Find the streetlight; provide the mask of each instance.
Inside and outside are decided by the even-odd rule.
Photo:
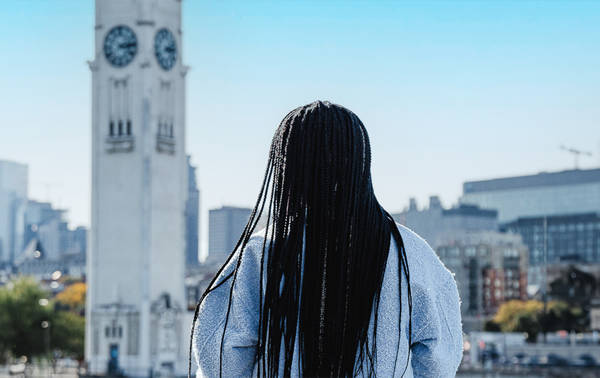
[[[43,320],[41,323],[41,327],[44,331],[44,335],[45,347],[47,356],[51,355],[50,354],[50,329],[51,323],[47,320]],[[40,306],[44,307],[48,306],[49,302],[49,300],[45,298],[41,298],[38,302]]]
[[[548,253],[547,249],[548,243],[547,236],[548,225],[547,216],[545,215],[543,219],[543,277],[544,277],[543,282],[542,290],[543,296],[543,320],[542,325],[543,337],[544,345],[547,341],[547,317],[548,295],[547,291],[548,287]]]
[[[44,334],[45,344],[46,354],[49,358],[50,354],[50,329],[51,325],[50,321],[45,320],[41,322],[41,328],[45,330]]]

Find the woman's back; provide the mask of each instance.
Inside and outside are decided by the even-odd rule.
[[[404,227],[400,232],[392,217],[377,201],[371,177],[371,149],[367,130],[356,114],[345,108],[328,102],[317,101],[297,108],[286,115],[275,132],[271,146],[264,179],[255,207],[233,253],[203,296],[197,308],[196,353],[202,371],[208,375],[249,376],[255,371],[257,376],[300,376],[410,375],[445,376],[455,373],[461,353],[461,329],[458,296],[453,278],[426,243]],[[261,217],[266,220],[264,236],[253,234]],[[410,346],[415,354],[407,367]]]
[[[380,295],[379,310],[377,318],[376,347],[373,359],[374,372],[378,376],[406,376],[446,377],[454,375],[462,357],[462,332],[458,293],[453,276],[443,265],[426,242],[407,228],[398,225],[408,260],[412,301],[412,319],[409,315],[408,288],[405,275],[398,272],[399,257],[397,245],[392,237]],[[197,376],[236,376],[256,375],[258,365],[256,361],[259,334],[259,313],[261,257],[264,243],[264,234],[259,233],[252,236],[245,248],[238,269],[237,279],[231,291],[232,280],[224,279],[234,272],[238,260],[234,257],[214,282],[223,284],[207,294],[199,308],[193,343],[194,355],[199,367]],[[302,376],[298,358],[298,338],[296,338],[291,376]],[[368,375],[369,358],[365,358],[354,367],[358,375]],[[409,359],[409,318],[412,324],[411,346]],[[229,299],[231,303],[227,328],[223,333],[227,317]],[[374,312],[371,312],[370,335],[374,326]],[[283,362],[279,366],[279,375],[283,376]]]

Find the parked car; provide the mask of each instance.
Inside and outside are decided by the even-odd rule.
[[[518,353],[517,353],[510,359],[510,363],[516,365],[524,365],[526,358],[528,357],[526,353],[520,352]]]
[[[571,365],[576,366],[589,367],[593,367],[598,365],[596,360],[592,355],[588,354],[582,354],[575,359],[576,360],[571,361]]]
[[[525,357],[523,360],[522,364],[526,366],[532,366],[530,367],[536,366],[540,366],[541,364],[540,358],[539,357],[534,355],[534,356]]]
[[[569,365],[569,361],[565,358],[559,355],[551,353],[546,356],[542,359],[542,363],[549,366],[567,366]]]

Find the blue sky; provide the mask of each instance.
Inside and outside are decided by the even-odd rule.
[[[383,205],[390,211],[402,210],[412,195],[423,205],[429,195],[439,194],[447,207],[455,203],[466,180],[567,169],[573,166],[573,158],[558,148],[562,144],[594,152],[594,158],[581,158],[581,168],[598,167],[600,159],[600,1],[544,1],[386,2],[346,1],[324,2],[183,0],[183,61],[191,67],[187,84],[187,149],[198,168],[203,213],[222,204],[251,205],[255,201],[273,131],[283,116],[294,107],[320,98],[342,104],[357,113],[369,130],[372,142],[374,187]],[[0,157],[30,164],[30,196],[69,208],[69,219],[75,224],[89,224],[91,95],[89,71],[85,62],[93,56],[93,0],[3,0],[0,4],[0,47],[0,107],[1,121]],[[206,244],[206,219],[203,215],[202,238]]]

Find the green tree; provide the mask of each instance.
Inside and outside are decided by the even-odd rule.
[[[85,322],[85,318],[73,312],[69,312],[59,311],[54,314],[52,328],[52,344],[64,355],[72,357],[78,360],[83,360],[84,346]]]
[[[62,304],[63,308],[73,311],[61,310],[60,302],[53,303],[49,302],[49,294],[39,287],[36,282],[28,278],[21,278],[0,288],[0,362],[5,362],[7,356],[19,357],[24,355],[30,359],[35,356],[43,356],[56,351],[65,356],[69,356],[81,360],[83,356],[85,318],[81,315],[82,309],[82,303],[85,293],[85,286],[80,285],[61,297],[67,302]]]
[[[515,327],[511,332],[523,332],[527,334],[527,342],[535,342],[539,333],[541,330],[540,321],[539,323],[538,313],[519,313],[516,318],[516,323]]]
[[[0,335],[0,357],[9,354],[16,357],[23,356],[31,357],[42,354],[46,351],[44,343],[44,333],[49,330],[42,328],[42,322],[51,322],[52,312],[47,303],[48,294],[39,287],[32,279],[22,278],[8,284],[0,289]]]
[[[585,315],[581,308],[573,306],[563,301],[550,301],[547,306],[547,310],[545,314],[540,314],[540,322],[543,328],[550,332],[562,330],[571,331],[586,331],[587,320]]]
[[[500,332],[502,331],[500,325],[493,320],[487,320],[484,325],[484,331],[489,332]]]

